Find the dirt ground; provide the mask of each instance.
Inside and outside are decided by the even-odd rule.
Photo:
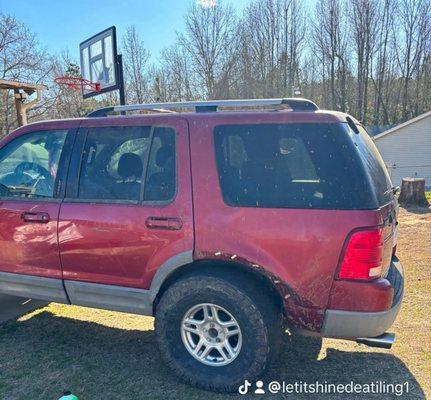
[[[52,304],[0,326],[0,398],[9,400],[16,399],[58,399],[64,390],[70,390],[81,399],[197,399],[254,398],[257,396],[218,395],[194,389],[181,383],[173,376],[160,359],[154,336],[152,319],[119,313]],[[278,362],[262,380],[266,383],[275,380],[291,383],[297,382],[360,383],[370,384],[377,381],[404,385],[409,391],[400,398],[417,399],[431,398],[431,209],[401,209],[398,254],[404,265],[406,276],[406,290],[403,308],[392,330],[398,337],[391,351],[370,348],[347,341],[325,340],[319,357],[307,358],[311,344],[306,341],[295,349],[286,346]],[[277,398],[362,399],[377,398],[398,398],[393,394],[381,395],[334,395],[277,395],[260,397]]]

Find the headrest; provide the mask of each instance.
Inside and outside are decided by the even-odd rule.
[[[142,177],[143,171],[143,164],[141,158],[137,155],[133,153],[124,153],[120,158],[118,165],[118,174],[124,179],[128,179],[133,177],[138,178]]]

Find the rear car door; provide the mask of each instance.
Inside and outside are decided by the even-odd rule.
[[[0,280],[7,286],[12,287],[14,282],[20,280],[21,275],[30,275],[40,277],[61,279],[62,275],[57,236],[57,225],[63,187],[62,183],[68,156],[68,151],[72,146],[75,132],[65,128],[44,128],[24,128],[24,133],[17,133],[6,139],[0,150]],[[31,285],[27,288],[22,284],[22,290],[31,290]]]
[[[59,221],[59,237],[64,279],[67,287],[76,287],[78,281],[96,284],[94,290],[101,290],[99,284],[148,289],[158,267],[178,255],[193,254],[193,227],[188,126],[184,119],[177,117],[137,117],[131,118],[110,118],[84,121],[79,132],[70,168],[66,198],[61,207]],[[83,285],[87,293],[93,290],[92,285]]]

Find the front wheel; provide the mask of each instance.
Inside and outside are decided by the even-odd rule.
[[[270,299],[263,297],[259,290],[247,285],[234,285],[224,279],[218,277],[201,275],[187,278],[172,285],[163,295],[157,307],[155,328],[159,347],[166,361],[183,380],[202,389],[224,392],[236,391],[246,380],[255,381],[267,368],[281,341],[281,319],[280,312]]]

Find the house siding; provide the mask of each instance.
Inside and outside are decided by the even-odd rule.
[[[381,136],[374,139],[375,143],[379,150],[384,160],[389,172],[394,185],[401,185],[402,178],[409,177],[425,178],[427,187],[431,187],[431,114],[423,118],[394,130],[386,135]]]

